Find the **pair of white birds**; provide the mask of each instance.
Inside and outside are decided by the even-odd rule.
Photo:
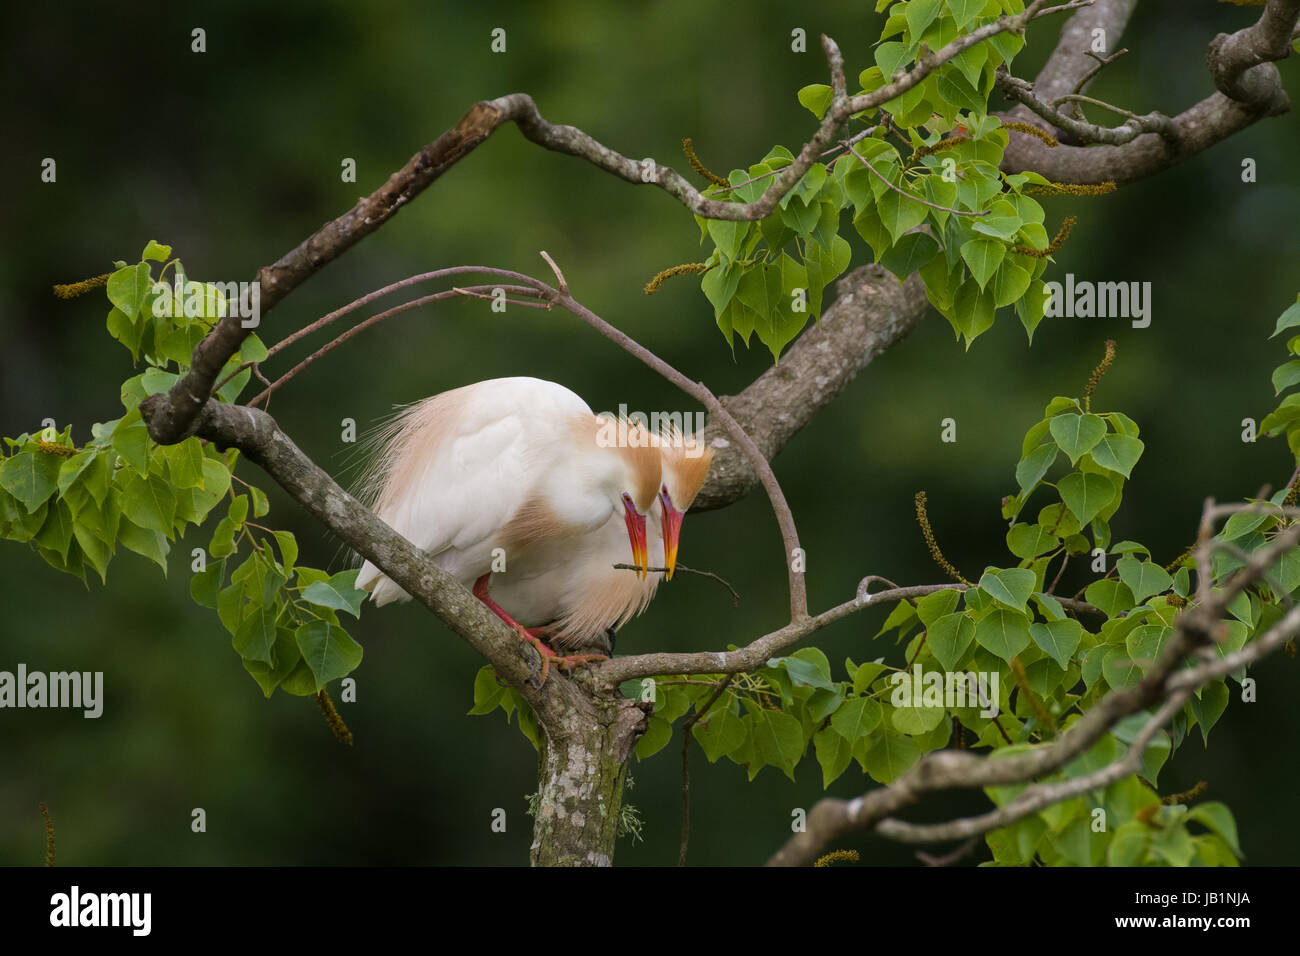
[[[464,585],[542,654],[542,682],[552,663],[562,668],[605,657],[598,654],[559,656],[546,645],[584,648],[608,633],[611,652],[614,632],[651,602],[662,574],[647,571],[653,560],[670,580],[675,566],[682,519],[705,481],[713,449],[688,446],[678,432],[654,434],[633,422],[616,431],[625,441],[609,442],[610,419],[595,415],[579,396],[557,383],[526,377],[490,379],[433,396],[402,410],[377,436],[382,446],[367,473],[362,492],[378,516]],[[409,595],[367,560],[356,579],[378,605],[409,599]],[[630,552],[636,572],[613,567],[627,561]]]

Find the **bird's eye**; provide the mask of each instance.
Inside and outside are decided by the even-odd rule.
[[[664,484],[661,488],[661,493],[665,495],[669,494],[666,484]]]
[[[625,503],[629,504],[633,503],[630,494],[626,493],[626,492],[622,494],[622,499]]]

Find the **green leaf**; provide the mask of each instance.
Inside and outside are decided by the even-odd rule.
[[[156,530],[141,527],[124,516],[119,524],[118,535],[120,542],[130,550],[151,560],[160,566],[165,576],[168,569],[166,558],[171,548],[164,534]]]
[[[909,769],[920,756],[920,748],[909,736],[886,731],[876,737],[866,750],[862,761],[865,768],[872,778],[882,784],[890,784]]]
[[[107,330],[111,336],[119,341],[130,350],[133,358],[138,358],[143,325],[136,322],[121,310],[115,307],[108,314],[106,322]]]
[[[1120,582],[1112,580],[1099,580],[1088,586],[1084,595],[1086,600],[1106,613],[1108,617],[1113,617],[1135,606],[1137,602],[1128,586]]]
[[[225,559],[207,563],[203,571],[193,573],[189,585],[190,593],[194,601],[200,605],[214,610],[218,608],[218,596],[222,588],[226,566]]]
[[[823,788],[827,787],[847,769],[852,757],[852,746],[849,741],[831,728],[825,728],[816,733],[813,739],[816,756],[823,773]]]
[[[345,676],[360,664],[363,653],[362,648],[340,627],[329,622],[316,620],[300,626],[295,633],[296,641],[303,656],[315,679],[318,691],[331,680]]]
[[[1125,646],[1131,659],[1140,663],[1150,663],[1156,660],[1164,644],[1173,631],[1171,627],[1161,624],[1145,624],[1135,628],[1126,635]]]
[[[954,301],[953,315],[949,317],[956,330],[964,336],[968,348],[978,336],[992,327],[996,311],[992,290],[981,290],[977,282],[967,278],[957,291]]]
[[[722,757],[730,754],[746,742],[746,726],[744,721],[727,706],[724,698],[698,722],[693,726],[692,733],[700,744],[710,762],[715,762]]]
[[[106,581],[106,571],[113,553],[113,546],[105,541],[91,528],[78,521],[74,526],[74,537],[83,554],[84,559],[100,576],[102,581]]]
[[[1109,480],[1100,475],[1091,473],[1084,474],[1076,472],[1066,476],[1057,485],[1062,501],[1082,526],[1086,525],[1106,507],[1114,497],[1115,489]]]
[[[847,700],[831,715],[831,727],[846,740],[852,742],[869,735],[880,725],[883,715],[883,709],[877,701],[864,697],[854,697]]]
[[[1061,668],[1068,668],[1070,660],[1077,649],[1082,637],[1083,630],[1078,621],[1068,618],[1063,620],[1046,623],[1031,623],[1029,630],[1030,635],[1036,645],[1051,656]]]
[[[142,262],[135,265],[121,268],[112,273],[107,282],[107,295],[110,301],[130,319],[134,319],[139,313],[141,307],[153,284],[148,263]]]
[[[795,657],[768,660],[768,666],[775,667],[779,666],[785,669],[794,684],[832,690],[837,686],[830,680],[829,667],[822,668],[816,663]]]
[[[1272,382],[1276,395],[1300,382],[1300,359],[1293,359],[1276,368],[1272,374]]]
[[[885,669],[884,664],[879,661],[869,662],[857,665],[855,669],[851,661],[846,661],[846,667],[852,676],[853,684],[853,693],[861,695],[867,692],[871,684]]]
[[[914,198],[909,198],[910,194],[904,196],[894,189],[887,189],[876,205],[879,217],[894,243],[898,242],[903,235],[926,220],[928,208]]]
[[[29,514],[35,512],[57,489],[58,479],[63,458],[33,449],[16,454],[4,460],[0,467],[0,486],[25,506]]]
[[[819,120],[823,118],[832,103],[832,90],[830,86],[823,84],[811,84],[800,89],[797,95],[799,103],[811,111]]]
[[[1300,300],[1283,312],[1276,322],[1275,330],[1270,337],[1274,337],[1284,330],[1295,326],[1300,325]]]
[[[1024,613],[1027,611],[1027,603],[1036,585],[1036,576],[1033,570],[1014,568],[1001,570],[986,571],[979,581],[978,588],[1000,603]]]
[[[801,757],[805,746],[802,728],[798,720],[783,711],[760,709],[749,715],[748,721],[751,725],[751,734],[756,752],[765,763],[775,766],[782,770],[789,779],[794,780],[794,768]]]
[[[32,539],[35,544],[58,553],[66,563],[70,545],[72,541],[75,520],[67,502],[56,500],[46,510],[45,520],[38,532]]]
[[[1168,590],[1172,585],[1172,578],[1164,569],[1150,561],[1141,561],[1131,555],[1126,555],[1117,561],[1116,567],[1121,580],[1130,590],[1136,603],[1143,603],[1148,597]]]
[[[963,613],[953,613],[940,618],[929,627],[926,638],[926,643],[938,662],[947,670],[953,670],[958,665],[975,638],[976,626],[969,616]]]
[[[706,297],[714,307],[716,319],[722,314],[734,295],[743,271],[741,267],[729,263],[725,265],[716,265],[705,272],[701,281],[701,288]]]
[[[1199,699],[1194,696],[1189,699],[1189,705],[1197,719],[1197,723],[1201,730],[1204,744],[1208,747],[1208,736],[1210,731],[1225,711],[1229,702],[1230,692],[1225,682],[1215,681],[1203,687]]]
[[[1144,449],[1144,443],[1139,439],[1124,435],[1107,435],[1090,450],[1093,460],[1101,467],[1120,473],[1127,478],[1131,477],[1131,470],[1139,459]]]
[[[707,225],[708,231],[718,250],[724,257],[728,261],[736,259],[749,229],[749,223],[710,219]]]
[[[276,628],[276,637],[272,652],[273,664],[242,658],[242,665],[260,686],[265,696],[269,698],[278,686],[290,693],[308,694],[313,692],[314,682],[301,658],[293,629],[281,626]],[[300,667],[306,677],[305,681],[287,683]]]
[[[1152,831],[1149,827],[1138,821],[1129,821],[1119,826],[1115,831],[1107,848],[1107,865],[1114,867],[1128,867],[1141,865],[1146,859]]]
[[[57,485],[60,495],[67,495],[69,490],[78,482],[91,466],[97,464],[101,456],[98,450],[88,449],[64,460],[59,469]],[[107,477],[93,474],[87,476],[86,481],[100,477],[105,478],[98,488],[99,494],[95,495],[97,502],[102,504],[103,498],[107,491]]]
[[[1300,418],[1300,394],[1292,394],[1285,397],[1276,409],[1261,420],[1259,427],[1260,432],[1271,435],[1275,435],[1295,421]]]
[[[1034,332],[1044,316],[1046,301],[1046,285],[1040,278],[1034,278],[1031,282],[1028,290],[1015,304],[1015,310],[1026,331],[1027,338],[1031,344]]]
[[[298,554],[298,546],[294,535],[290,532],[278,530],[272,533],[280,552],[282,564],[286,575],[292,573]]]
[[[1055,549],[1059,543],[1059,539],[1038,524],[1018,523],[1012,527],[1006,536],[1008,547],[1012,554],[1023,559],[1030,560]]]
[[[1030,273],[1013,261],[1009,260],[1002,263],[994,278],[993,291],[995,305],[999,308],[1017,303],[1028,289],[1032,278]]]
[[[1142,668],[1129,658],[1126,648],[1116,647],[1107,651],[1102,660],[1102,673],[1108,683],[1112,688],[1119,689],[1135,685],[1142,676]]]
[[[903,43],[896,41],[888,41],[877,44],[874,56],[875,62],[886,80],[890,80],[897,71],[903,67],[907,55],[907,51]]]
[[[1209,802],[1196,805],[1189,810],[1186,820],[1199,822],[1223,838],[1238,857],[1243,855],[1239,844],[1237,827],[1231,810],[1222,802]]]
[[[172,483],[177,489],[202,488],[204,483],[203,463],[205,459],[201,442],[198,438],[189,438],[179,443],[168,447],[164,450]]]
[[[350,613],[355,617],[359,617],[361,605],[368,595],[367,591],[354,587],[359,568],[333,574],[327,581],[315,582],[304,589],[301,595],[303,599],[316,605]]]
[[[636,743],[636,754],[639,760],[645,760],[660,750],[670,742],[672,734],[672,726],[669,722],[658,716],[653,715],[648,719],[647,730]]]
[[[1097,415],[1065,413],[1054,417],[1049,422],[1050,431],[1058,446],[1067,454],[1072,464],[1077,463],[1078,459],[1091,450],[1106,434],[1107,430],[1105,421]]]
[[[935,19],[939,15],[943,0],[912,0],[906,6],[905,15],[912,37],[918,39],[923,35],[926,29]]]
[[[176,499],[170,487],[160,479],[131,474],[127,479],[120,498],[123,515],[142,528],[168,535],[172,533],[176,507]]]
[[[1059,451],[1055,444],[1049,442],[1041,444],[1032,450],[1022,458],[1016,469],[1016,477],[1021,494],[1026,494],[1039,483],[1057,458]]]
[[[111,445],[117,452],[138,474],[147,476],[149,470],[148,463],[149,439],[147,428],[142,419],[138,409],[133,409],[118,421],[112,433]]]
[[[955,588],[944,588],[922,597],[917,600],[917,613],[922,623],[928,626],[940,618],[953,612],[957,605],[960,596]]]
[[[913,736],[929,733],[942,723],[945,712],[944,707],[924,706],[905,706],[892,708],[890,713],[892,725],[898,732]]]
[[[171,256],[173,246],[161,244],[151,239],[147,244],[141,256],[142,260],[149,261],[166,262]]]
[[[999,608],[986,616],[976,624],[975,639],[978,644],[1002,659],[1008,661],[1029,646],[1030,638],[1027,618],[1022,614]]]
[[[251,606],[241,620],[232,640],[232,644],[241,657],[269,665],[273,664],[272,651],[276,637],[276,621],[279,609],[273,604],[260,604]]]
[[[958,31],[964,31],[978,15],[985,5],[985,0],[947,0],[948,7],[952,14]]]
[[[940,251],[939,243],[925,232],[914,232],[902,236],[880,259],[880,264],[892,272],[901,279],[905,279],[912,273],[918,270],[938,255]]]
[[[988,238],[971,239],[961,245],[961,255],[982,291],[989,280],[998,269],[1006,255],[1006,245],[1000,241]]]

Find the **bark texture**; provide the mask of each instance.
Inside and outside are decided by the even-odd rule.
[[[530,861],[537,866],[608,866],[612,864],[628,764],[635,743],[646,727],[646,713],[634,701],[605,695],[590,702],[577,703],[562,717],[557,729],[545,731],[539,763],[539,796]]]

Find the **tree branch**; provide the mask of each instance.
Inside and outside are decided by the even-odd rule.
[[[1209,71],[1218,91],[1169,120],[1161,134],[1143,133],[1120,145],[1074,146],[1064,144],[1051,148],[1029,136],[1014,137],[1003,157],[1002,170],[1008,173],[1032,170],[1057,183],[1094,184],[1110,180],[1121,184],[1150,176],[1185,160],[1266,117],[1286,113],[1291,106],[1274,62],[1290,55],[1290,40],[1300,16],[1300,0],[1269,0],[1258,22],[1233,34],[1220,34],[1210,43],[1208,53]],[[1034,85],[1034,96],[1045,104],[1071,92],[1071,83],[1082,77],[1083,57],[1063,52],[1067,34],[1073,37],[1076,23],[1103,23],[1122,29],[1132,8],[1131,0],[1102,0],[1094,9],[1076,14],[1063,33],[1062,43]],[[1109,37],[1113,44],[1119,34]]]
[[[1172,141],[1176,138],[1175,129],[1171,120],[1156,111],[1143,116],[1130,114],[1130,119],[1118,127],[1102,127],[1076,118],[1037,96],[1031,84],[1004,71],[1000,70],[996,77],[997,88],[1009,97],[1016,100],[1044,119],[1080,142],[1091,144],[1098,143],[1121,147],[1145,133],[1156,133]],[[1077,94],[1068,94],[1063,100],[1072,101]],[[1112,111],[1119,108],[1107,106]]]

